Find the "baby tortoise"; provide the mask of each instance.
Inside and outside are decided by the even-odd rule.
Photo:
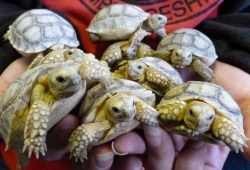
[[[194,71],[198,73],[205,81],[209,82],[213,82],[215,78],[213,71],[209,68],[215,61],[218,57],[216,53],[215,48],[211,40],[205,35],[199,31],[194,29],[183,28],[174,31],[169,34],[161,40],[158,46],[156,51],[152,50],[148,45],[141,45],[137,51],[137,57],[152,56],[158,57],[168,62],[172,65],[176,67],[181,67],[181,68],[185,67],[194,69]]]
[[[35,67],[39,65],[45,64],[56,63],[62,63],[71,60],[75,62],[76,63],[80,64],[85,61],[92,61],[99,62],[92,53],[84,53],[81,49],[75,48],[68,48],[70,49],[60,50],[55,50],[48,53],[47,55],[43,56],[37,56],[31,63],[28,68],[30,69]]]
[[[161,37],[167,36],[164,28],[167,22],[167,18],[163,15],[159,14],[155,14],[151,15],[147,13],[140,8],[134,5],[126,4],[113,4],[105,7],[100,10],[95,16],[92,20],[89,26],[86,30],[90,33],[90,38],[92,41],[109,40],[124,40],[129,39],[134,32],[140,27],[145,30],[150,32],[154,32]]]
[[[113,67],[117,65],[121,60],[126,59],[131,60],[136,58],[136,57],[138,46],[142,45],[141,44],[142,39],[146,36],[152,34],[140,28],[131,36],[129,40],[117,42],[111,45],[106,49],[101,58],[101,61],[105,61],[111,67]]]
[[[77,38],[76,33],[74,29],[70,23],[60,16],[54,12],[46,9],[34,9],[26,12],[21,15],[9,26],[9,30],[7,32],[4,36],[4,39],[7,40],[8,39],[13,47],[23,56],[28,57],[34,57],[38,54],[41,54],[48,49],[54,50],[57,49],[64,49],[70,47],[75,47],[79,46],[79,42]]]
[[[126,60],[122,61],[119,65],[119,68],[112,73],[112,76],[122,78],[129,79],[137,82],[141,84],[146,88],[156,93],[157,95],[162,96],[169,90],[178,85],[182,83],[183,83],[183,81],[178,71],[165,61],[161,59],[152,57],[143,57],[145,58],[141,58],[133,60],[126,61]]]
[[[91,146],[95,146],[111,140],[120,135],[132,130],[140,124],[140,122],[146,124],[150,126],[158,126],[158,112],[154,109],[156,96],[151,91],[146,89],[136,82],[124,79],[114,79],[112,84],[108,90],[99,85],[96,86],[89,90],[86,95],[81,108],[83,114],[83,121],[82,125],[77,128],[72,134],[70,138],[69,149],[71,155],[77,160],[83,161],[83,159],[87,159],[87,150],[91,148]]]
[[[247,137],[245,136],[243,126],[243,119],[240,108],[231,96],[221,87],[212,83],[197,81],[190,81],[175,87],[168,92],[157,106],[157,110],[159,113],[160,121],[167,130],[195,139],[217,144],[226,145],[237,152],[239,151],[243,151],[243,147],[246,146]]]
[[[86,86],[89,81],[98,81],[106,88],[111,82],[111,75],[108,67],[101,67],[95,63],[88,61],[78,64],[71,61],[67,61],[62,63],[58,63],[42,64],[30,69],[23,73],[23,75],[10,84],[4,94],[0,108],[1,117],[0,118],[0,124],[1,132],[6,143],[6,150],[13,148],[17,151],[18,159],[18,166],[22,168],[26,166],[33,151],[38,159],[40,152],[43,156],[47,149],[45,144],[47,131],[73,109],[78,104],[85,94]],[[29,154],[22,153],[27,149]]]

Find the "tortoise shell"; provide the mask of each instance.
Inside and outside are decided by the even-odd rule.
[[[145,12],[140,8],[134,5],[124,4],[112,4],[101,9],[95,16],[92,20],[89,26],[86,30],[90,33],[93,33],[99,36],[100,40],[120,40],[129,39],[130,36],[141,26],[142,22],[148,18],[150,14]]]
[[[142,86],[138,83],[130,80],[114,78],[112,83],[109,87],[108,89],[103,86],[99,84],[90,89],[86,94],[82,103],[80,110],[81,114],[84,118],[83,117],[84,122],[89,122],[93,120],[97,113],[93,110],[97,109],[98,106],[105,102],[106,99],[111,96],[118,93],[126,93],[126,94],[135,96],[139,98],[144,101],[151,106],[155,106],[156,97],[155,95],[152,91],[148,90]],[[88,117],[88,120],[85,119],[85,117]],[[90,112],[93,115],[89,115]]]
[[[62,44],[71,47],[76,47],[80,44],[77,39],[76,33],[74,29],[70,23],[56,13],[46,9],[34,9],[26,12],[21,15],[14,21],[12,25],[9,26],[9,30],[7,32],[4,36],[4,38],[9,40],[13,47],[22,54],[31,53],[39,53],[56,44]]]
[[[206,35],[199,31],[195,29],[186,28],[182,28],[174,31],[170,33],[165,37],[162,39],[157,48],[157,50],[171,50],[179,48],[185,48],[191,50],[192,54],[193,54],[201,59],[200,60],[204,62],[206,65],[210,66],[218,57],[216,53],[215,48],[212,42]]]
[[[0,107],[0,111],[1,115],[0,120],[0,125],[1,131],[3,138],[8,146],[8,148],[16,148],[22,150],[24,139],[24,128],[27,116],[27,112],[31,98],[31,93],[34,86],[37,82],[40,77],[45,75],[48,73],[60,68],[64,68],[68,66],[74,66],[72,62],[64,62],[66,63],[47,64],[36,67],[32,69],[29,69],[23,74],[9,85],[4,94]],[[79,103],[85,92],[85,88],[83,84],[82,86],[84,87],[71,97],[60,99],[54,103],[52,108],[51,113],[48,129],[49,129],[56,123],[64,117],[72,109]],[[13,122],[15,126],[11,125]]]
[[[120,63],[119,65],[119,69],[115,70],[113,74],[114,74],[114,77],[117,74],[124,75],[127,70],[127,66],[125,65],[129,64],[129,66],[131,66],[135,65],[136,67],[140,67],[141,63],[145,64],[148,67],[153,68],[149,70],[151,70],[151,74],[153,74],[153,76],[157,76],[154,70],[156,70],[161,73],[166,77],[171,80],[172,83],[177,85],[183,83],[182,77],[181,76],[177,70],[167,62],[159,58],[151,57],[143,57],[145,58],[140,58],[135,60],[125,61],[125,60]],[[164,86],[163,90],[160,86],[161,82],[156,79],[154,83],[151,82],[147,82],[144,87],[148,88],[152,90],[157,94],[162,94],[164,95],[168,88]],[[167,84],[170,85],[170,84],[171,83]],[[143,84],[145,83],[144,81]]]
[[[182,84],[175,87],[166,93],[166,94],[162,99],[162,101],[169,101],[167,102],[179,100],[180,101],[197,100],[202,101],[207,103],[214,108],[216,114],[220,116],[224,117],[235,123],[236,126],[243,131],[243,118],[241,112],[241,110],[238,105],[229,93],[222,88],[221,86],[211,83],[199,81],[189,81],[187,82]]]

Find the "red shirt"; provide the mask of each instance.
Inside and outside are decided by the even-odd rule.
[[[140,7],[151,14],[158,13],[165,15],[168,19],[166,27],[167,34],[168,33],[179,28],[193,28],[206,18],[215,17],[217,14],[217,8],[222,1],[223,0],[167,0],[163,1],[159,0],[149,0],[145,1],[133,0],[127,0],[121,1],[117,0],[101,1],[96,1],[74,0],[69,1],[61,0],[41,0],[44,6],[49,9],[54,9],[62,12],[70,19],[78,33],[79,39],[84,51],[88,53],[92,53],[98,58],[100,58],[103,52],[112,42],[96,42],[94,43],[90,41],[89,36],[86,30],[91,20],[97,12],[105,6],[110,4],[117,3],[127,3],[136,5]],[[42,160],[38,160],[32,157],[28,166],[26,170],[65,170],[72,169],[71,164],[69,160],[69,155],[65,155],[65,156],[62,160],[58,161],[47,162]],[[0,145],[1,152],[6,163],[10,170],[16,170],[16,166],[17,162],[16,158],[15,151],[5,151],[5,144],[2,142]],[[154,34],[150,38],[152,43],[152,37],[157,43],[158,40]]]

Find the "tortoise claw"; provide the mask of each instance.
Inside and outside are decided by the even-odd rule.
[[[87,146],[88,146],[90,142],[92,142],[94,138],[93,137],[88,131],[84,125],[82,125],[78,127],[72,134],[69,141],[69,147],[70,157],[74,157],[76,161],[80,160],[82,163],[84,159],[87,159]]]

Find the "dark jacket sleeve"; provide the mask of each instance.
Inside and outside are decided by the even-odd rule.
[[[13,48],[8,41],[3,41],[3,35],[7,32],[8,28],[17,17],[24,12],[30,9],[40,8],[41,7],[40,2],[39,0],[0,0],[0,75],[6,67],[14,60],[20,56]]]
[[[237,1],[233,0],[225,0],[221,6],[220,5],[219,14],[217,18],[207,20],[201,23],[197,28],[211,38],[215,45],[216,51],[219,57],[218,60],[222,61],[240,68],[246,72],[250,73],[250,0],[241,0]]]

